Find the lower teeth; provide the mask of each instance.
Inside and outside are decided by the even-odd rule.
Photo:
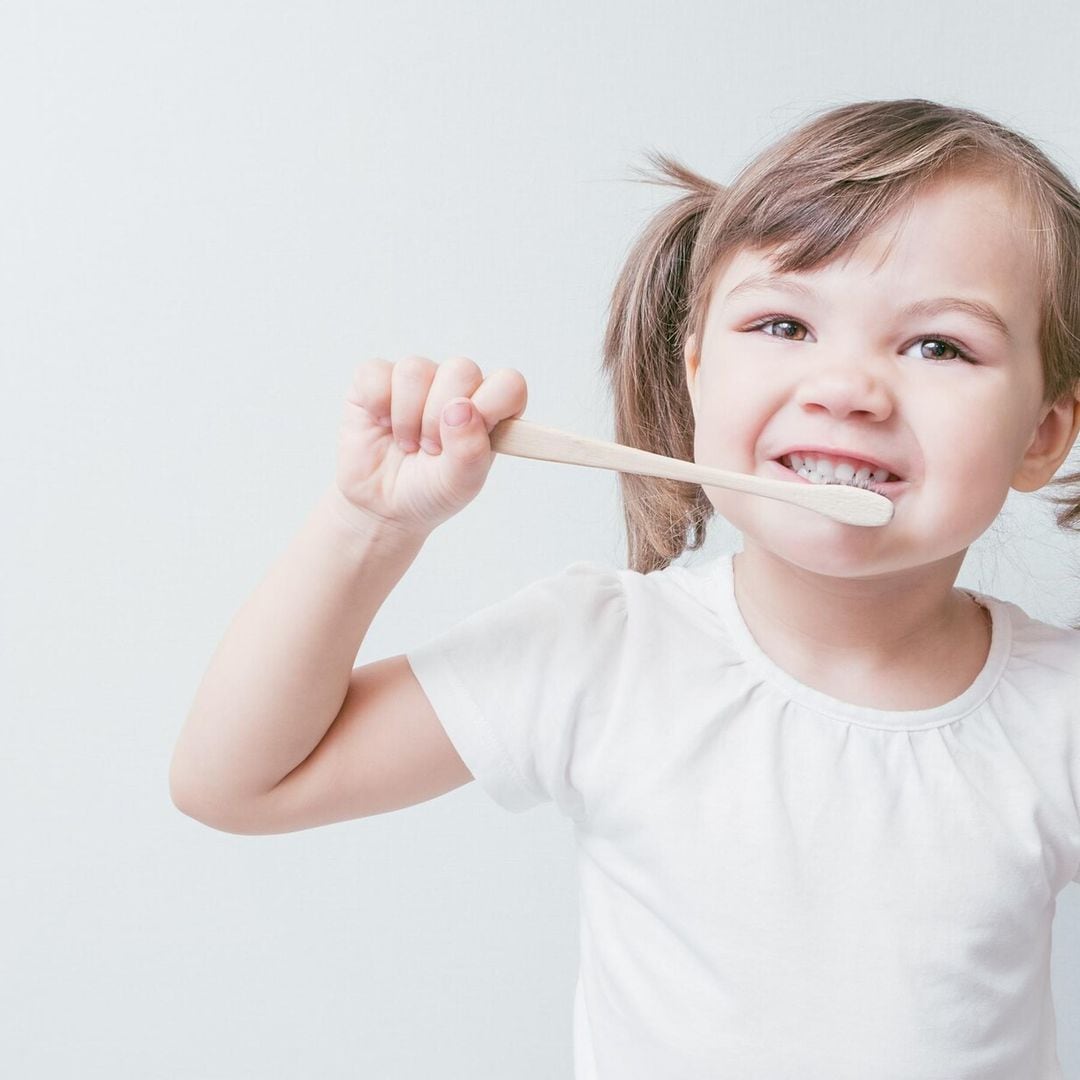
[[[804,468],[797,471],[797,474],[811,482],[820,485],[825,485],[830,484],[835,485],[852,486],[867,489],[875,487],[872,478],[867,478],[864,482],[854,478],[849,481],[844,481],[833,478],[825,479],[821,479],[819,474],[815,473],[808,469]]]

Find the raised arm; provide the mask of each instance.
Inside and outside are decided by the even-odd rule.
[[[336,481],[323,494],[298,535],[234,617],[209,663],[173,752],[169,777],[171,797],[181,811],[214,827],[243,832],[286,831],[419,802],[470,778],[402,656],[352,670],[358,651],[376,612],[416,557],[431,530],[465,506],[480,491],[493,460],[489,434],[496,423],[525,409],[525,384],[519,373],[504,368],[485,379],[473,363],[461,357],[440,367],[415,356],[394,366],[376,359],[358,368],[345,406]],[[469,405],[470,418],[459,428],[449,426],[442,408],[461,398]],[[431,440],[428,451],[417,449],[420,438]]]

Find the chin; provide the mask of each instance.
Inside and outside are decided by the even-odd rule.
[[[817,546],[807,542],[796,544],[780,541],[774,544],[757,542],[755,546],[773,558],[779,559],[812,572],[826,574],[839,577],[851,577],[858,576],[864,571],[865,557],[858,556],[849,549],[841,551],[823,546]]]
[[[895,559],[895,550],[886,556],[881,549],[883,537],[870,535],[884,532],[884,527],[878,529],[848,525],[815,515],[821,522],[821,527],[795,525],[782,532],[775,527],[764,529],[752,528],[748,530],[736,525],[743,534],[745,548],[751,547],[808,572],[841,579],[857,579],[877,575],[897,567],[885,565],[891,558]]]

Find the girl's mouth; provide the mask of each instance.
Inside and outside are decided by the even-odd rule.
[[[896,480],[877,484],[870,482],[863,484],[850,483],[844,486],[860,487],[882,495],[888,498],[893,499],[907,488],[907,480]],[[770,460],[766,464],[769,471],[768,475],[790,482],[809,484],[815,483],[796,473],[781,461],[777,460]],[[837,480],[829,483],[839,483]]]

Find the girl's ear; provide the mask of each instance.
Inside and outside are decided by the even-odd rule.
[[[1065,395],[1054,404],[1046,408],[1010,486],[1019,492],[1031,492],[1043,487],[1054,475],[1071,450],[1080,430],[1080,389],[1074,394]]]
[[[696,394],[696,382],[700,358],[697,349],[696,335],[690,334],[684,346],[684,359],[686,383],[695,419],[697,419]]]

